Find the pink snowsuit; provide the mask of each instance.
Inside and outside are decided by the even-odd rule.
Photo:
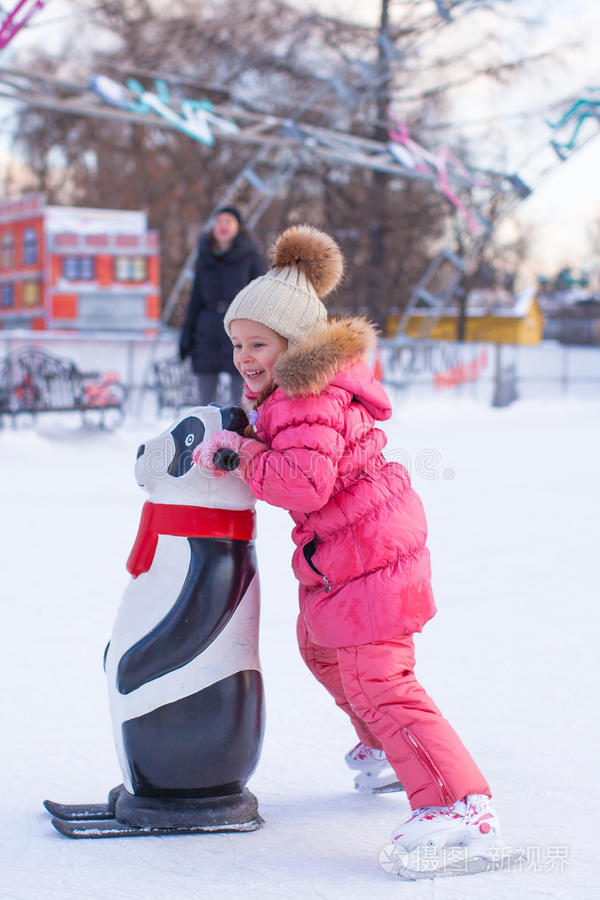
[[[295,523],[292,535],[296,548],[291,565],[300,584],[299,647],[307,666],[352,720],[360,740],[371,747],[382,748],[406,790],[412,807],[448,805],[470,793],[490,793],[487,783],[457,735],[415,678],[413,635],[436,613],[431,587],[426,518],[405,468],[382,457],[386,436],[373,422],[391,417],[390,401],[364,359],[375,343],[375,330],[363,319],[332,320],[317,336],[294,344],[278,358],[273,374],[278,387],[259,407],[255,435],[270,448],[255,455],[244,475],[255,496],[289,511]]]

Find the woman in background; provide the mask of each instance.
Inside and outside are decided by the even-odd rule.
[[[206,405],[215,400],[220,373],[225,372],[231,376],[231,402],[239,404],[244,382],[232,363],[231,344],[223,326],[224,314],[236,294],[251,281],[265,272],[266,262],[255,240],[244,228],[241,214],[236,207],[226,206],[217,210],[211,230],[202,235],[199,242],[194,279],[190,300],[180,335],[179,353],[182,360],[190,355],[193,370],[198,377],[199,405]]]

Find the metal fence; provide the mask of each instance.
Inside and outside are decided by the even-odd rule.
[[[154,369],[155,363],[177,357],[178,333],[164,331],[156,335],[146,335],[138,333],[89,332],[40,332],[25,330],[2,330],[0,334],[0,361],[10,353],[24,347],[40,348],[73,361],[79,369],[87,370],[92,369],[103,373],[115,372],[128,391],[126,414],[139,416],[157,411],[157,395]]]
[[[404,340],[389,339],[381,341],[383,382],[395,398],[415,393],[423,397],[430,395],[469,395],[483,402],[504,405],[502,393],[510,403],[512,398],[541,398],[553,396],[600,397],[600,347],[585,347],[565,345],[552,341],[546,341],[534,346],[426,341],[408,342]]]
[[[580,347],[545,341],[535,346],[520,346],[426,341],[402,342],[395,339],[382,339],[380,343],[384,384],[395,401],[399,402],[409,394],[422,398],[466,395],[487,404],[505,400],[566,395],[576,397],[600,397],[600,347]],[[128,391],[126,414],[134,416],[157,413],[159,409],[155,364],[177,358],[178,332],[166,331],[155,335],[98,332],[78,333],[35,332],[24,330],[0,330],[0,360],[21,347],[33,346],[70,359],[81,369],[116,373]]]

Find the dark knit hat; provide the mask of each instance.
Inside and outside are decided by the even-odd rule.
[[[234,217],[238,222],[240,226],[243,224],[242,214],[238,208],[234,206],[223,206],[216,211],[215,216],[224,213],[228,214]]]

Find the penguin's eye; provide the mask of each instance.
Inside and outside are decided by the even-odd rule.
[[[192,468],[194,448],[204,439],[205,431],[203,421],[196,416],[188,416],[178,423],[171,433],[174,443],[175,453],[167,471],[168,474],[174,477],[180,477],[186,474]]]

